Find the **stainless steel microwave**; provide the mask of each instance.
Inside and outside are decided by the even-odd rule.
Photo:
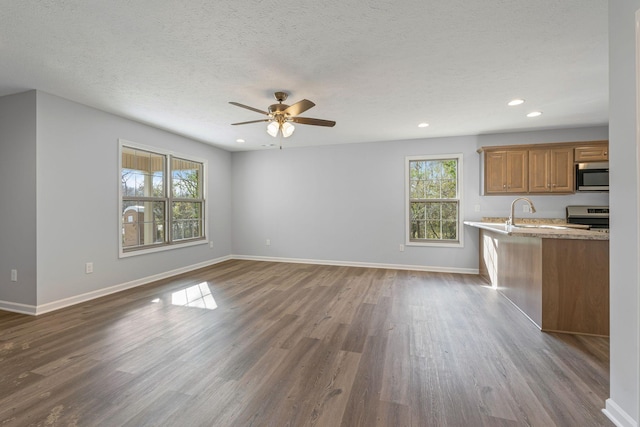
[[[576,164],[576,190],[585,192],[590,191],[609,191],[609,162],[591,162],[589,163],[580,163]]]

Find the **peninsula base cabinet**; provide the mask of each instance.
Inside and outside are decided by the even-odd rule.
[[[563,239],[513,236],[480,229],[480,274],[484,277],[525,314],[543,331],[602,336],[609,336],[609,240]]]

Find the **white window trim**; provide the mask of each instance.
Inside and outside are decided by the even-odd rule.
[[[209,200],[206,181],[208,176],[208,161],[199,157],[147,145],[123,139],[118,139],[118,168],[117,172],[118,192],[118,230],[116,235],[118,236],[118,258],[124,258],[182,248],[207,244],[209,242],[208,235],[208,230]],[[204,210],[203,221],[204,235],[202,239],[179,242],[150,247],[145,249],[138,249],[129,251],[125,251],[123,247],[121,235],[123,226],[122,209],[122,202],[123,198],[121,181],[122,161],[122,153],[123,146],[127,147],[151,152],[168,156],[172,156],[187,160],[198,162],[203,164],[202,193],[204,197]]]
[[[430,247],[454,247],[459,248],[464,247],[463,208],[463,182],[463,153],[452,153],[454,154],[421,155],[405,157],[405,177],[404,181],[405,191],[404,207],[405,217],[405,246]],[[410,162],[418,160],[443,160],[446,159],[456,159],[458,164],[457,178],[459,207],[458,208],[458,242],[437,241],[419,242],[410,240],[410,211],[409,207],[410,195]]]

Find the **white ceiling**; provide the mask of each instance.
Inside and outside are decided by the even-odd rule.
[[[354,143],[608,124],[608,49],[606,0],[376,0],[362,1],[190,0],[168,1],[146,0],[0,0],[0,96],[34,88],[230,150],[261,149],[263,144],[280,142],[267,135],[265,123],[234,126],[230,123],[262,119],[260,114],[228,104],[234,101],[264,110],[274,102],[273,91],[289,91],[288,105],[305,98],[317,105],[300,116],[337,121],[335,128],[297,125],[295,134],[283,143],[288,146]],[[506,107],[507,101],[518,96],[528,101],[520,107]],[[544,115],[531,119],[524,114],[539,109]],[[423,120],[431,125],[425,129],[416,127]]]

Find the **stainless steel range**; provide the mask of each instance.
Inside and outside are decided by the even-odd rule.
[[[609,228],[609,206],[574,206],[566,206],[566,221],[570,224],[578,224],[589,225],[591,229],[596,229],[599,231],[608,232]]]

